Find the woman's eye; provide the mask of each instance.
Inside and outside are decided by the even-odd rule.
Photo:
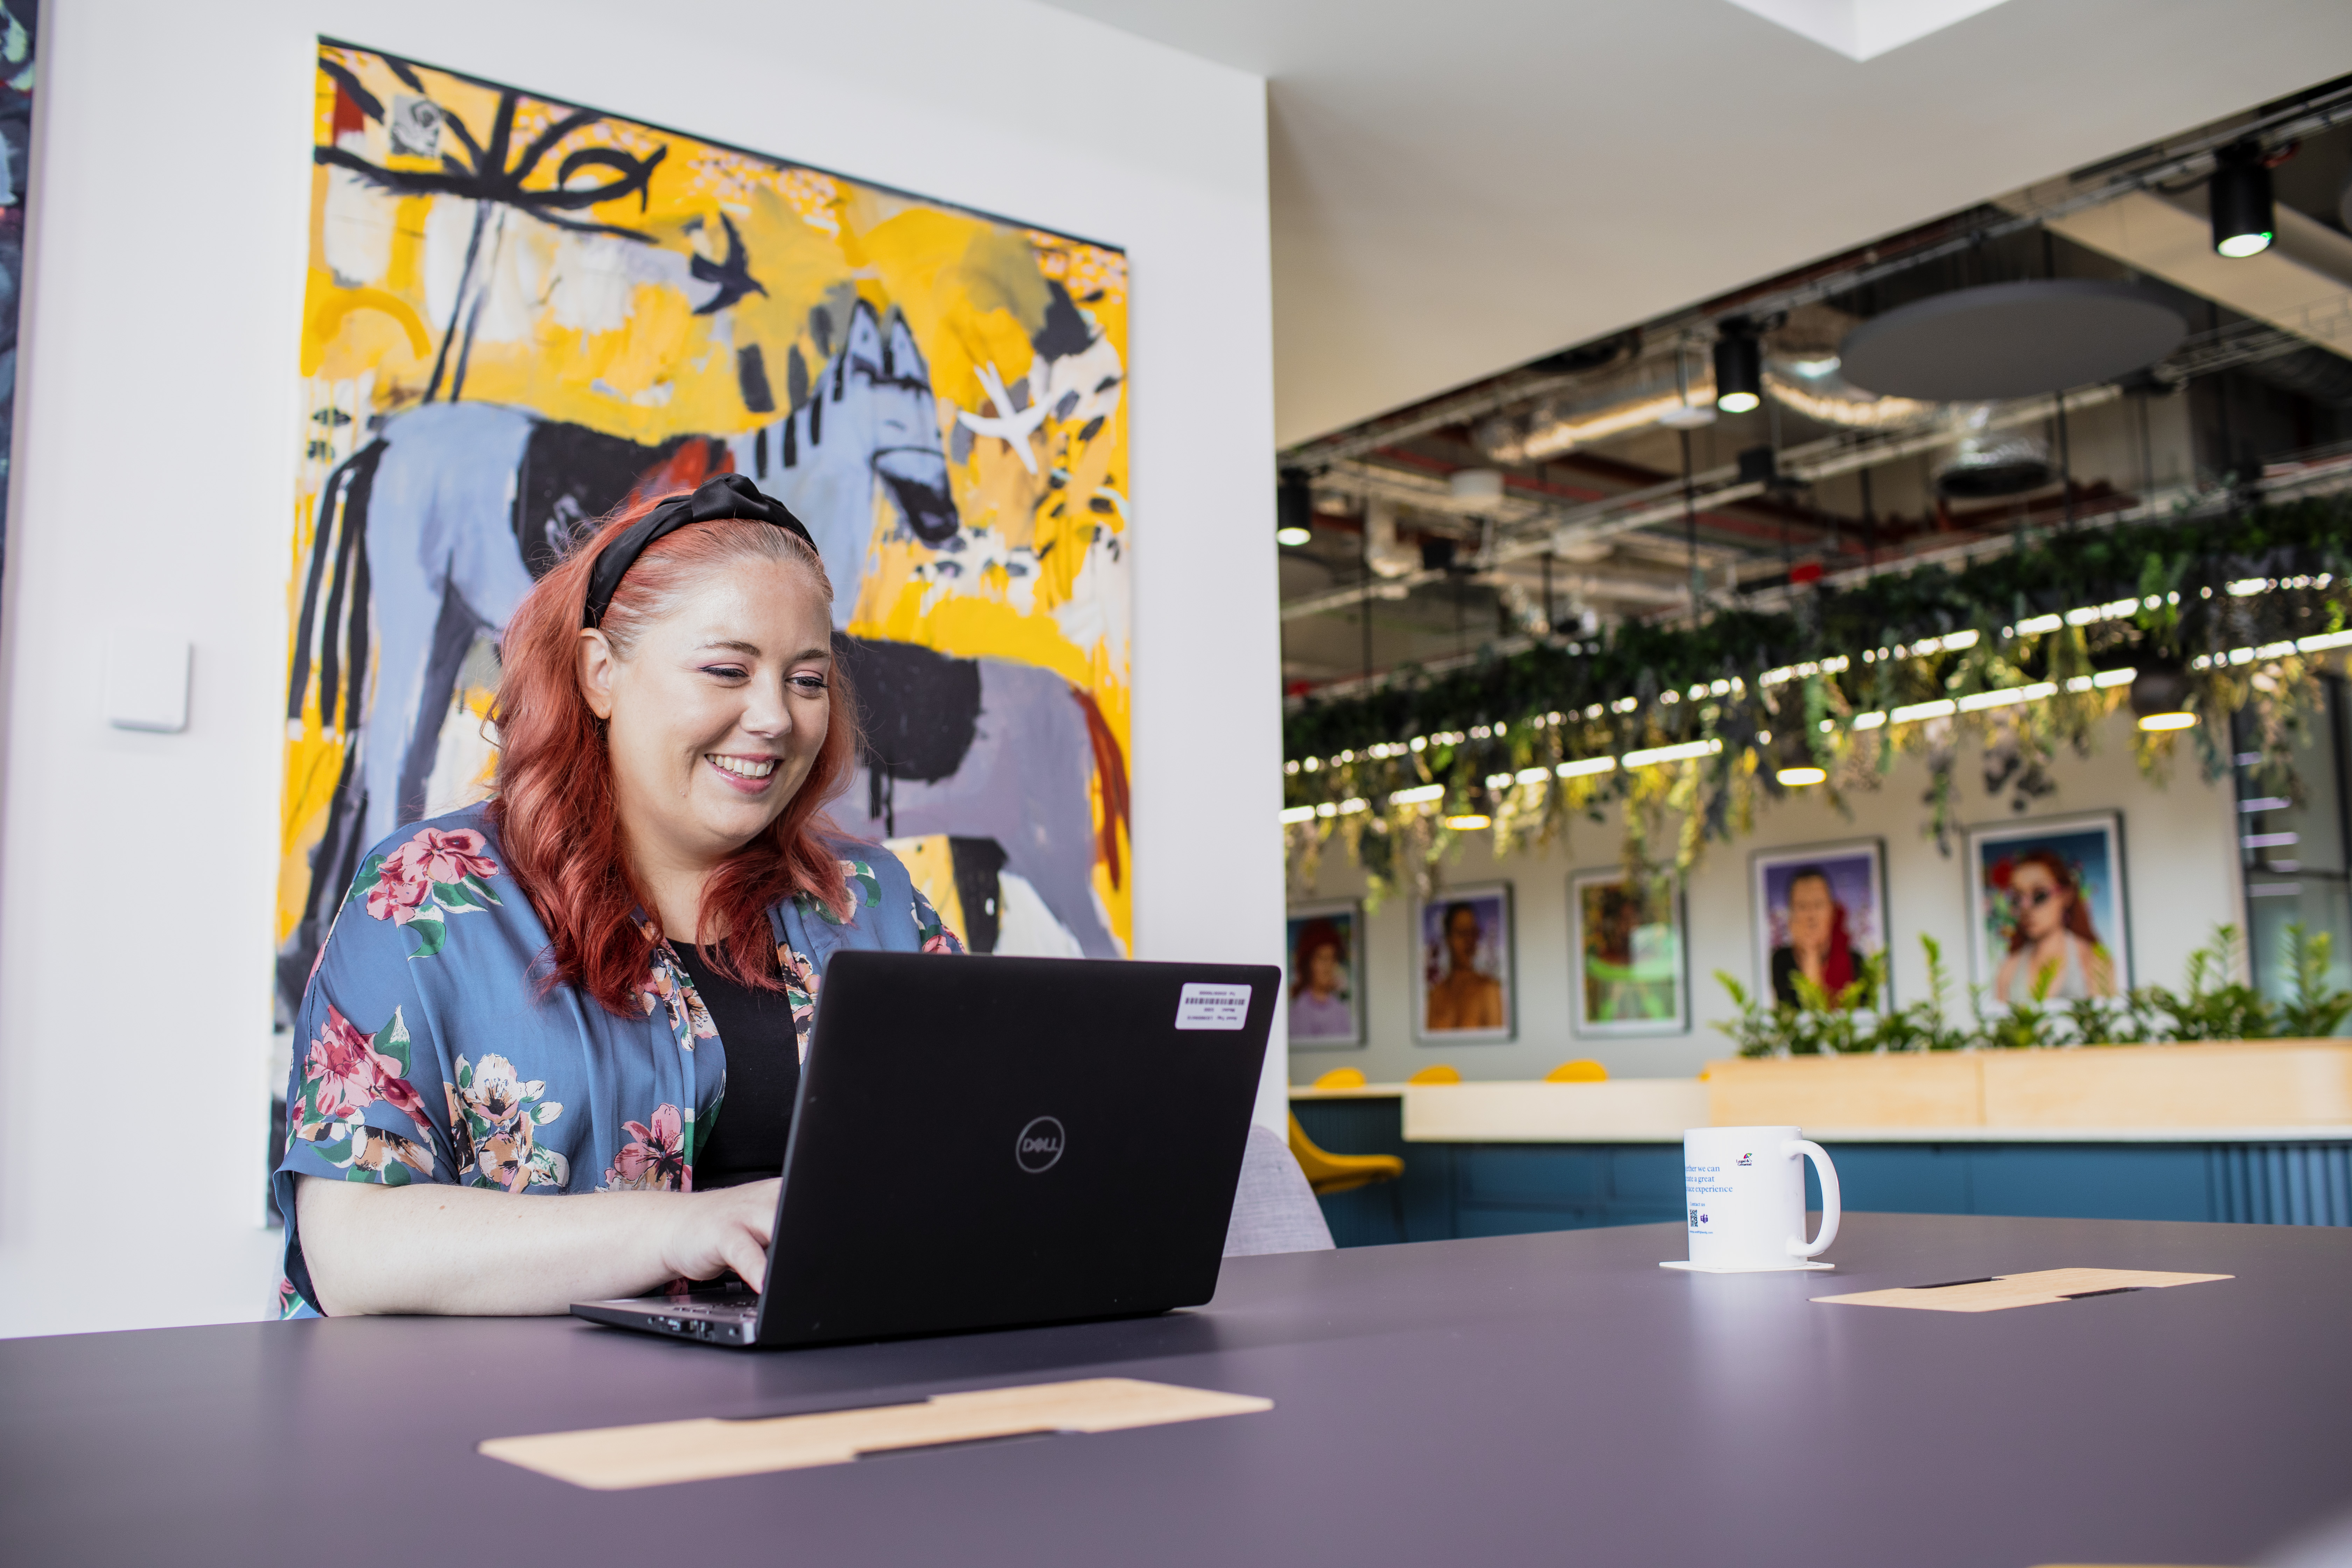
[[[720,679],[738,679],[745,678],[749,672],[740,667],[729,665],[702,667],[703,672]]]
[[[804,693],[820,693],[827,690],[827,681],[823,676],[804,675],[792,678],[790,684]]]

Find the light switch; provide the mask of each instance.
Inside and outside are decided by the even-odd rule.
[[[147,630],[121,629],[110,638],[106,668],[105,713],[110,723],[120,730],[179,733],[187,728],[192,645],[184,638]]]

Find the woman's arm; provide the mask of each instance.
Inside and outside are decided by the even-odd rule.
[[[779,1184],[772,1179],[702,1194],[621,1193],[528,1197],[490,1190],[435,1184],[390,1186],[302,1175],[296,1198],[301,1243],[320,1310],[331,1316],[386,1313],[480,1315],[561,1314],[575,1300],[646,1295],[673,1279],[715,1279],[730,1267],[755,1289],[761,1287]]]

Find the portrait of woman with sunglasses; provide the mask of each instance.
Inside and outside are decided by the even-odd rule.
[[[2047,1000],[2062,1001],[2116,995],[2114,965],[2096,931],[2075,868],[2054,849],[2037,846],[1993,867],[1990,881],[2008,908],[2008,951],[1992,984],[1994,1000],[2004,1004],[2035,999],[2037,992]]]

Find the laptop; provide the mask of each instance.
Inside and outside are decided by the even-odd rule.
[[[829,961],[789,1133],[763,1294],[740,1287],[572,1304],[572,1314],[598,1322],[737,1348],[796,1346],[1150,1314],[1205,1302],[1213,1295],[1281,976],[1272,966],[843,952]]]

